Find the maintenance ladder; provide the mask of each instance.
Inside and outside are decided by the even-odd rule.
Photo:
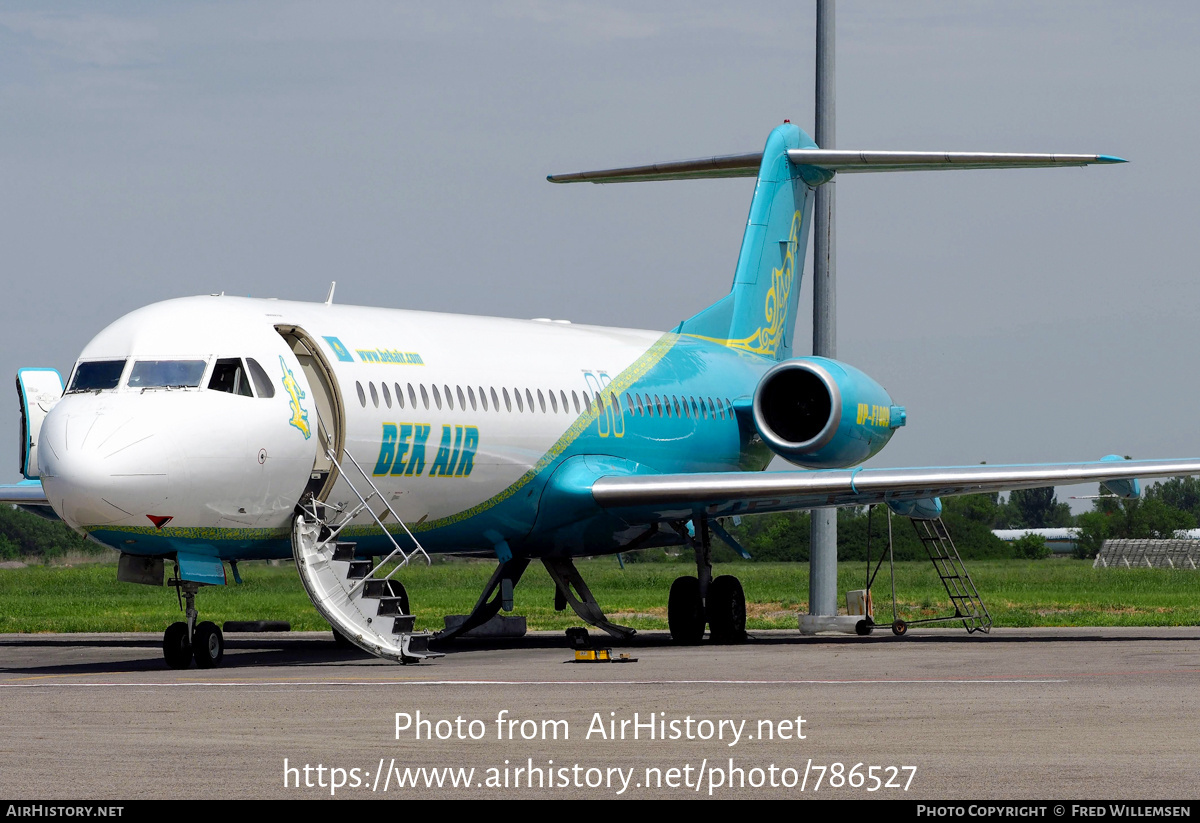
[[[909,518],[919,539],[924,547],[954,607],[954,615],[905,621],[898,616],[895,586],[894,557],[891,520],[893,512],[888,508],[888,545],[887,556],[892,587],[893,634],[905,635],[909,626],[960,621],[968,633],[990,633],[992,620],[964,564],[942,519]],[[870,519],[874,507],[868,508],[867,565],[868,575],[867,586],[868,596],[884,559],[882,555],[871,572]],[[869,617],[857,627],[858,634],[869,634],[875,622]]]
[[[992,625],[992,620],[964,564],[941,517],[930,520],[910,518],[916,532],[931,560],[949,596],[955,611],[954,616],[908,621],[909,625],[961,620],[968,633],[980,632],[988,633]]]

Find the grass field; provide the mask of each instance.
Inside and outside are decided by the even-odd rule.
[[[1143,626],[1200,624],[1200,572],[1147,569],[1092,569],[1090,561],[1056,560],[1035,561],[973,561],[968,567],[997,626]],[[161,631],[180,616],[174,590],[116,582],[115,564],[99,563],[66,568],[41,566],[0,570],[0,632]],[[202,620],[288,620],[296,631],[329,628],[312,607],[291,564],[275,567],[260,563],[240,564],[244,585],[204,588],[196,599]],[[638,563],[621,570],[613,558],[580,561],[579,568],[606,612],[616,622],[643,629],[666,629],[666,594],[674,577],[695,572],[688,563]],[[795,628],[797,613],[807,609],[808,564],[740,563],[716,567],[714,574],[733,573],[741,579],[747,595],[748,628]],[[421,628],[441,629],[441,615],[468,612],[495,566],[493,562],[454,562],[415,568],[402,574]],[[897,594],[901,618],[911,620],[951,613],[946,594],[929,563],[897,563]],[[529,567],[516,592],[517,614],[526,615],[530,629],[557,629],[581,624],[571,611],[553,612],[553,584],[539,563]],[[891,622],[890,587],[885,567],[874,584],[876,619]],[[863,587],[866,574],[862,564],[840,564],[839,591]]]

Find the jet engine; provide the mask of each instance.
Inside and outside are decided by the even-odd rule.
[[[880,451],[906,419],[905,408],[894,405],[886,390],[864,373],[846,364],[828,358],[813,357],[792,359],[780,363],[765,373],[756,388],[753,404],[753,418],[758,434],[773,452],[793,463],[808,468],[841,468],[857,465]]]

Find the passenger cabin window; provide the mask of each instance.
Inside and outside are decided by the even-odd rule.
[[[205,360],[145,360],[134,362],[128,382],[129,387],[138,389],[151,388],[190,388],[199,387],[206,365]],[[240,369],[240,359],[235,361]]]
[[[242,396],[253,396],[250,386],[250,380],[240,358],[223,358],[217,360],[208,385],[209,389]],[[131,375],[131,387],[133,384],[133,376]]]
[[[127,360],[107,360],[97,361],[79,362],[67,393],[116,389]]]

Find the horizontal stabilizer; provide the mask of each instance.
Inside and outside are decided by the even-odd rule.
[[[606,183],[660,180],[702,179],[757,176],[761,163],[762,152],[723,156],[613,169],[554,175],[546,177],[551,182],[558,183],[581,182]]]
[[[849,173],[965,169],[1033,168],[1080,166],[1128,162],[1121,158],[1106,155],[1090,154],[1005,153],[999,152],[862,151],[812,148],[787,150],[788,159],[794,166],[808,166],[831,172]],[[601,184],[627,182],[744,177],[755,177],[758,173],[762,158],[761,152],[565,174],[548,175],[547,180],[556,183],[589,182]]]
[[[798,149],[787,151],[789,161],[796,165],[807,165],[842,173],[963,169],[1032,168],[1077,166],[1128,162],[1123,159],[1106,155],[980,152],[876,151],[859,151],[828,149]]]

